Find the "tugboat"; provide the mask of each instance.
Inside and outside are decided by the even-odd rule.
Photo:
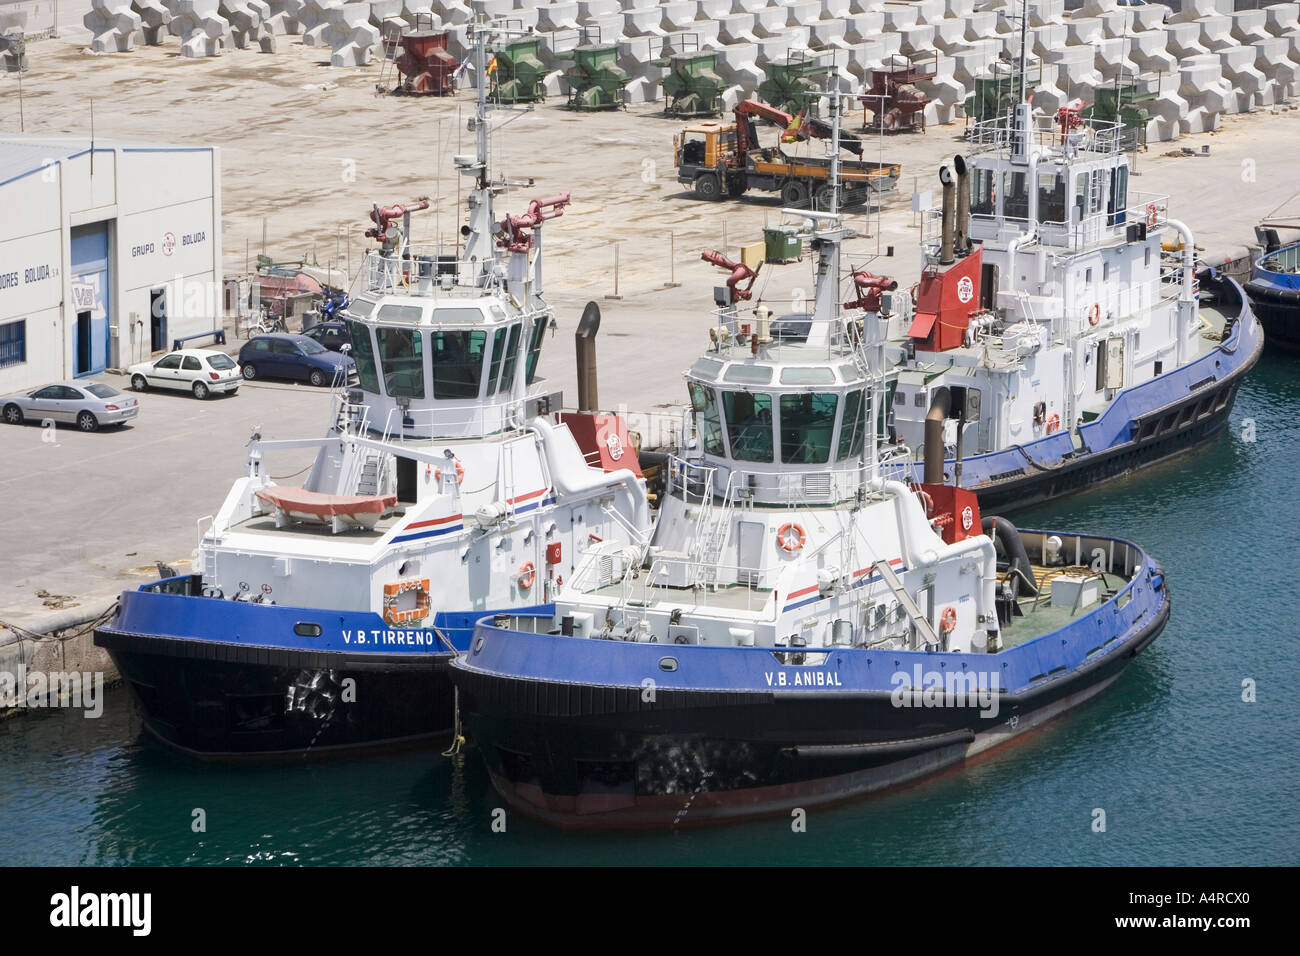
[[[408,244],[410,215],[424,205],[376,206],[370,213],[381,248],[367,254],[358,288],[345,309],[358,384],[335,392],[332,424],[321,438],[274,442],[253,434],[245,476],[236,481],[214,518],[201,520],[193,574],[173,576],[122,594],[115,619],[95,631],[95,643],[108,649],[141,709],[146,730],[170,746],[204,758],[303,756],[431,741],[453,730],[454,708],[446,663],[470,639],[473,620],[496,609],[545,607],[594,542],[634,547],[650,532],[648,497],[624,424],[615,416],[564,414],[570,425],[550,420],[560,401],[536,375],[539,352],[553,319],[542,290],[541,227],[569,204],[568,193],[532,202],[524,215],[494,218],[493,196],[505,186],[489,177],[486,84],[479,83],[476,155],[455,157],[460,172],[473,180],[462,254],[424,253]],[[267,456],[315,450],[300,486],[274,477]],[[481,78],[491,26],[474,25],[475,53]]]
[[[986,509],[1017,509],[1080,490],[1205,445],[1224,429],[1240,382],[1262,353],[1263,334],[1237,281],[1209,270],[1196,275],[1193,232],[1168,214],[1168,197],[1131,192],[1120,123],[1082,121],[1076,108],[1064,107],[1053,117],[1036,117],[1025,101],[1003,116],[973,125],[974,156],[941,168],[942,208],[926,216],[922,244],[924,269],[911,294],[891,291],[879,297],[881,319],[888,319],[886,354],[899,372],[889,394],[891,441],[921,477],[925,430],[941,427],[946,450],[945,477],[975,492]],[[862,273],[858,283],[867,287],[881,278]]]
[[[1264,227],[1255,230],[1266,252],[1254,262],[1250,279],[1244,287],[1262,326],[1266,340],[1276,348],[1292,353],[1300,354],[1300,242],[1282,246],[1275,228]]]
[[[753,278],[713,252],[704,257],[733,272],[707,349],[684,375],[692,404],[682,454],[669,460],[667,487],[652,538],[641,547],[599,546],[588,553],[557,596],[553,612],[500,614],[479,621],[469,650],[451,664],[463,719],[500,795],[512,806],[547,823],[574,828],[682,826],[789,812],[853,798],[961,763],[1083,702],[1107,687],[1164,628],[1171,601],[1160,565],[1133,543],[1101,535],[1017,530],[1005,517],[982,517],[975,493],[943,481],[941,444],[926,482],[909,485],[910,469],[880,459],[886,396],[885,320],[869,312],[850,319],[840,309],[840,243],[848,237],[832,198],[831,212],[787,211],[805,218],[818,262],[813,314],[775,317],[759,304],[742,313]]]

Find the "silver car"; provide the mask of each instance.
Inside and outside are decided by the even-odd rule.
[[[0,399],[0,415],[5,423],[18,425],[29,419],[37,422],[50,421],[74,424],[83,431],[92,432],[102,426],[122,425],[136,417],[139,411],[138,400],[106,384],[92,381],[76,381],[52,384],[27,392],[14,394]]]

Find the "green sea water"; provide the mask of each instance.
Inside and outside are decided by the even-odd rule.
[[[1300,499],[1299,362],[1266,355],[1239,392],[1229,431],[1201,453],[1094,491],[1013,516],[1020,526],[1112,534],[1136,541],[1162,561],[1173,596],[1173,615],[1165,633],[1099,698],[974,764],[882,796],[809,814],[803,833],[782,819],[679,832],[595,835],[562,833],[506,813],[504,833],[492,825],[499,802],[473,749],[452,759],[427,751],[306,765],[229,768],[180,759],[142,736],[127,692],[110,691],[102,719],[87,720],[77,710],[37,713],[0,723],[0,864],[342,864],[930,864],[1247,865],[1300,863],[1300,709],[1292,698],[1300,671]],[[1244,681],[1254,681],[1256,702],[1242,701]],[[1105,812],[1106,832],[1094,832],[1097,809]]]

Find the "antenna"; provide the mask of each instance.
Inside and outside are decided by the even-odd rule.
[[[1026,95],[1027,63],[1027,32],[1028,16],[1027,12],[1028,0],[1022,0],[1021,9],[1021,34],[1019,75],[1019,103],[1024,103]]]

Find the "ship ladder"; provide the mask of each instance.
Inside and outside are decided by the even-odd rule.
[[[873,563],[873,568],[882,578],[908,613],[919,636],[928,644],[939,645],[940,641],[932,626],[912,597],[905,588],[901,580],[887,561],[882,559]]]

